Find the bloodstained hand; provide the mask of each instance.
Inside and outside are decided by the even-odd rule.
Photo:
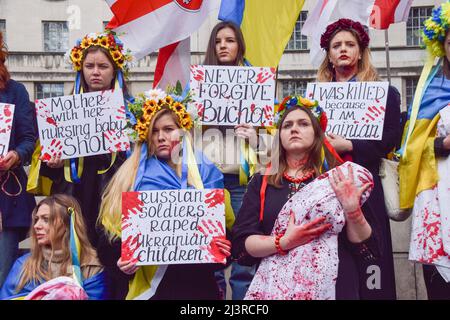
[[[372,182],[368,182],[364,184],[361,188],[357,188],[354,182],[354,178],[353,169],[351,166],[348,166],[348,177],[345,177],[340,167],[336,167],[336,169],[332,172],[332,176],[329,177],[330,184],[335,193],[337,198],[341,204],[346,215],[346,219],[361,224],[365,222],[365,219],[360,207],[360,203],[362,194],[374,184]]]

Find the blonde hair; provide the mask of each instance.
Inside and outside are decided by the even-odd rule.
[[[376,69],[373,65],[371,59],[371,50],[367,47],[363,49],[361,54],[361,58],[358,62],[358,72],[356,76],[359,81],[378,81],[379,77],[378,73]],[[317,82],[332,82],[334,74],[334,69],[332,64],[329,59],[328,55],[329,51],[326,51],[327,55],[322,62],[318,70],[317,77]],[[344,30],[352,33],[355,38],[358,39],[356,31],[350,30]],[[361,51],[361,48],[358,41],[358,46]],[[330,42],[333,40],[331,38]]]
[[[133,191],[140,159],[141,153],[142,142],[137,142],[131,155],[121,166],[110,181],[103,192],[99,215],[97,220],[97,224],[104,227],[104,231],[111,242],[120,237],[122,213],[122,192]],[[156,121],[164,115],[170,114],[176,125],[181,129],[181,125],[177,116],[172,110],[163,108],[157,112],[150,122],[147,134],[151,135]],[[155,146],[151,144],[150,136],[147,140],[148,148],[148,156],[153,156],[155,153]],[[181,163],[178,163],[175,170],[178,176],[181,176]],[[193,176],[188,172],[188,183],[193,186]],[[186,131],[185,135],[190,139],[190,134]]]
[[[59,276],[70,276],[67,272],[68,268],[72,265],[72,257],[70,247],[70,214],[68,209],[71,207],[75,216],[75,227],[80,243],[81,250],[80,255],[80,265],[98,258],[96,251],[91,245],[87,236],[87,231],[81,211],[81,207],[75,198],[71,196],[63,194],[55,194],[44,199],[38,203],[32,213],[32,225],[30,229],[31,241],[31,255],[25,262],[20,275],[20,280],[17,289],[18,293],[27,283],[31,282],[36,284],[42,281],[47,281]],[[50,260],[46,263],[41,246],[38,243],[34,228],[35,218],[38,211],[44,204],[49,207],[49,236],[51,252]],[[62,250],[62,263],[59,272],[62,274],[53,275],[50,266],[55,250]]]

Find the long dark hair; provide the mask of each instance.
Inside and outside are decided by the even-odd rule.
[[[213,29],[210,36],[206,52],[204,61],[203,65],[221,65],[217,56],[216,51],[216,38],[219,31],[225,28],[229,28],[233,30],[235,35],[238,46],[238,50],[236,60],[234,64],[236,66],[244,64],[244,57],[246,48],[244,38],[241,29],[235,24],[231,22],[219,22]]]
[[[339,164],[339,162],[324,145],[324,141],[325,137],[318,121],[310,110],[305,107],[297,105],[286,110],[281,119],[279,127],[275,137],[274,144],[272,148],[273,151],[271,164],[278,163],[278,171],[268,177],[268,184],[278,188],[282,188],[281,181],[284,172],[287,168],[287,158],[286,151],[282,145],[280,133],[283,124],[288,114],[296,110],[304,111],[307,114],[311,121],[314,132],[314,141],[308,153],[308,157],[304,168],[307,170],[314,170],[314,176],[318,176],[321,172],[322,162],[321,156],[323,147],[325,153],[325,157],[330,170]]]
[[[0,34],[0,90],[4,90],[6,87],[6,85],[10,78],[10,74],[5,65],[5,62],[8,55],[8,52],[5,45],[3,41],[3,35],[1,31]]]
[[[86,57],[89,53],[94,53],[98,51],[100,51],[105,54],[108,59],[111,63],[114,69],[114,76],[112,80],[110,85],[110,89],[113,89],[114,87],[117,76],[118,70],[119,72],[119,67],[117,66],[108,50],[102,47],[98,46],[92,46],[83,51],[82,64],[83,66],[84,62],[84,61]],[[83,70],[81,70],[81,75],[80,84],[83,89],[84,92],[89,92],[89,90],[88,86],[84,77]],[[124,94],[124,96],[127,92],[127,87],[125,81],[124,81],[122,89]]]

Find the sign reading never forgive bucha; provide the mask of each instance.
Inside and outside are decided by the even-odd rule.
[[[0,103],[0,158],[6,155],[8,151],[10,138],[11,134],[14,114],[15,105],[11,104]]]
[[[198,65],[191,65],[190,86],[192,91],[195,106],[203,125],[226,125],[249,124],[255,126],[272,126],[274,114],[275,82],[275,69],[263,67],[220,66]]]
[[[389,85],[389,82],[325,82],[321,83],[308,83],[306,91],[306,96],[310,99],[318,100],[320,106],[325,110],[328,118],[327,133],[333,133],[342,136],[347,139],[378,140],[382,139],[387,97]]]
[[[122,260],[136,259],[138,265],[184,264],[193,263],[226,263],[226,257],[212,240],[217,237],[225,239],[225,216],[224,189],[207,189],[203,190],[187,189],[167,190],[128,192],[122,193]]]
[[[60,155],[62,159],[66,159],[103,154],[127,150],[130,146],[129,140],[124,131],[126,124],[123,94],[121,90],[108,90],[37,100],[35,104],[41,148],[41,160],[48,161],[52,156]]]

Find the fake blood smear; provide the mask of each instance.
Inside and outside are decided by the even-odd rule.
[[[141,211],[142,208],[144,204],[139,198],[139,192],[128,192],[123,194],[122,199],[122,213],[124,217],[123,219],[124,221],[128,220],[130,216],[130,211],[132,214],[136,214]]]
[[[4,109],[4,114],[6,117],[10,117],[11,116],[11,112],[9,108],[9,106],[6,106]]]
[[[216,206],[224,203],[224,194],[223,190],[219,189],[216,189],[207,194],[206,195],[205,204],[209,205],[208,206],[208,208],[215,208]]]
[[[47,117],[46,119],[47,123],[51,124],[52,125],[57,126],[57,125],[56,121],[52,118],[51,117]]]
[[[122,260],[127,261],[133,259],[135,253],[139,247],[138,240],[140,234],[139,234],[134,237],[133,236],[129,236],[123,243],[122,241],[122,248],[121,246],[122,251],[121,254]]]
[[[223,263],[226,258],[226,255],[219,250],[221,249],[217,246],[216,239],[225,239],[225,236],[216,236],[218,237],[214,237],[207,249],[211,256],[212,256],[213,262],[219,263]]]

